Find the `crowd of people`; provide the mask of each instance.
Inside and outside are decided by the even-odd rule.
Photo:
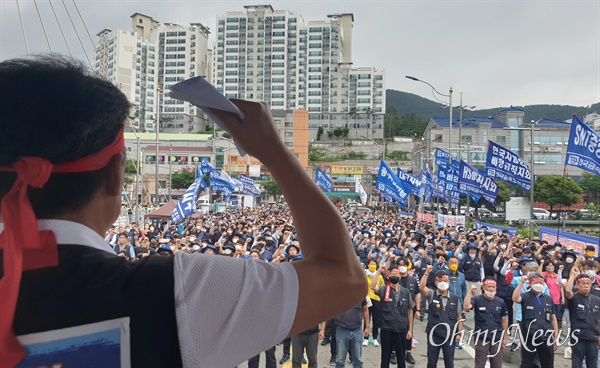
[[[427,367],[437,367],[441,351],[445,368],[454,367],[454,352],[467,343],[475,346],[475,367],[483,367],[488,359],[492,367],[502,367],[504,349],[521,350],[522,367],[554,367],[554,351],[566,342],[565,357],[572,359],[572,367],[597,367],[600,342],[600,278],[600,262],[592,245],[579,254],[560,244],[509,235],[507,231],[497,232],[470,229],[463,226],[438,226],[389,212],[364,212],[337,206],[345,222],[357,256],[364,269],[369,288],[365,300],[343,314],[282,342],[281,364],[291,360],[294,368],[308,362],[309,367],[317,367],[317,344],[330,345],[330,366],[343,367],[347,358],[353,367],[362,367],[362,348],[371,345],[381,349],[381,366],[415,364],[413,355],[413,320],[427,321]],[[302,250],[290,212],[284,204],[271,204],[207,214],[182,224],[169,224],[163,220],[150,219],[142,226],[135,223],[110,229],[104,239],[118,255],[131,262],[150,256],[172,256],[178,252],[199,253],[268,262],[293,262],[302,260]],[[266,367],[277,367],[276,346],[265,351]],[[474,331],[483,333],[479,336],[467,336],[462,323],[467,318],[474,319]],[[247,362],[249,367],[258,367],[260,357],[256,356]],[[599,323],[589,325],[590,318]]]

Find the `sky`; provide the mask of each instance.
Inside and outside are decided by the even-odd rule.
[[[142,1],[102,0],[63,0],[81,37],[81,46],[62,1],[54,0],[36,0],[53,51],[67,54],[67,49],[50,4],[52,4],[74,55],[85,60],[84,48],[91,59],[94,48],[84,26],[88,29],[92,39],[97,42],[95,34],[105,28],[131,30],[130,15],[137,12],[151,16],[158,21],[185,24],[200,22],[215,32],[216,16],[232,11],[244,11],[243,5],[271,4],[275,9],[285,9],[302,15],[305,20],[326,20],[328,14],[353,13],[355,19],[353,31],[353,61],[355,66],[366,66],[386,69],[386,88],[413,93],[433,100],[431,88],[424,84],[406,79],[406,74],[427,81],[443,94],[453,87],[453,105],[459,105],[462,92],[463,105],[484,108],[545,104],[587,106],[600,101],[600,0],[577,1],[485,0],[458,1],[454,0],[384,1],[262,1],[146,0]],[[36,8],[36,2],[23,0],[0,0],[0,60],[26,56],[26,48],[16,3],[20,6],[26,35],[31,53],[49,53],[49,49]]]

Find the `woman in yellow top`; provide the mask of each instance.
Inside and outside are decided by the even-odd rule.
[[[367,297],[368,296],[373,304],[369,308],[370,320],[373,326],[372,331],[372,337],[363,339],[363,346],[367,346],[370,341],[375,346],[379,346],[378,337],[379,330],[380,324],[380,297],[370,288],[369,288]],[[379,262],[375,259],[371,259],[368,264],[368,268],[366,271],[367,282],[370,284],[379,266]],[[385,285],[383,277],[379,275],[378,285],[381,286]]]

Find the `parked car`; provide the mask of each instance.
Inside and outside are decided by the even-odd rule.
[[[479,218],[496,218],[500,217],[500,215],[486,208],[479,208],[477,212],[479,216]]]
[[[586,209],[581,209],[583,210],[576,211],[574,215],[575,215],[576,219],[577,217],[582,219],[583,220],[592,220],[598,218],[599,216],[598,212],[593,211]]]
[[[534,219],[537,219],[546,220],[550,218],[550,212],[542,208],[534,208],[533,211]]]

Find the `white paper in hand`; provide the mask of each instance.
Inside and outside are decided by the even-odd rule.
[[[195,77],[175,84],[171,88],[170,98],[186,101],[196,106],[201,109],[220,127],[224,130],[229,133],[229,131],[225,126],[215,115],[210,112],[209,108],[235,113],[242,121],[246,115],[235,105],[202,77]],[[236,147],[241,156],[245,156],[246,152],[236,143]]]

